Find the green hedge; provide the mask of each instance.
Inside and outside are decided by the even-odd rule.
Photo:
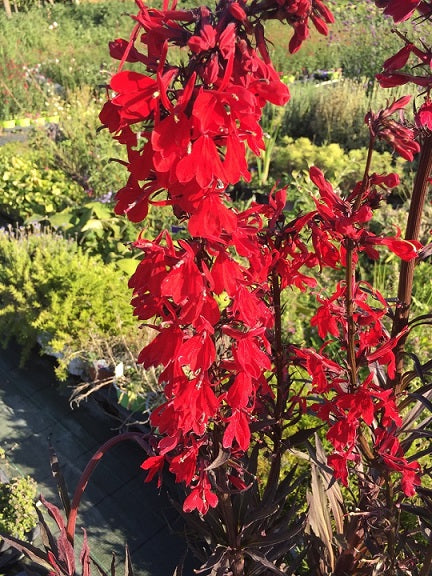
[[[59,354],[58,377],[65,378],[70,359],[76,357],[89,361],[110,356],[114,363],[121,360],[131,352],[135,355],[143,343],[139,339],[138,327],[129,302],[130,296],[127,286],[127,277],[112,265],[103,263],[100,258],[90,256],[82,252],[76,243],[56,234],[42,230],[28,232],[23,229],[13,230],[4,230],[0,231],[0,330],[4,347],[13,337],[22,345],[24,362],[30,350],[39,342],[45,351],[49,350]]]

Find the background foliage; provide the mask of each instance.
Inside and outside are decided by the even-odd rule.
[[[10,247],[16,243],[16,266],[24,265],[22,247],[25,242],[46,244],[70,247],[73,262],[95,257],[98,270],[104,263],[114,263],[115,267],[103,268],[107,283],[114,274],[118,292],[125,295],[121,307],[125,320],[129,313],[125,273],[130,275],[136,266],[136,256],[128,246],[138,233],[138,228],[114,214],[114,192],[124,184],[124,173],[114,158],[121,158],[122,152],[106,131],[99,132],[98,114],[105,91],[104,86],[115,66],[108,53],[108,42],[115,36],[126,37],[130,29],[129,11],[135,11],[132,2],[103,1],[97,3],[36,5],[22,2],[10,21],[0,12],[2,62],[0,72],[0,117],[38,114],[44,111],[59,114],[59,123],[30,130],[27,142],[0,147],[0,214],[6,224],[33,225],[37,223],[47,230],[5,231],[1,242]],[[379,63],[397,44],[397,38],[387,33],[392,21],[376,17],[374,1],[356,2],[342,0],[330,2],[337,19],[328,40],[312,32],[312,39],[294,57],[286,58],[287,27],[269,25],[274,59],[289,85],[292,97],[283,114],[278,116],[269,108],[264,119],[269,153],[257,163],[252,185],[242,185],[232,193],[247,202],[268,192],[276,179],[290,185],[288,199],[293,216],[312,205],[312,189],[304,172],[313,163],[323,166],[328,178],[338,185],[349,185],[360,178],[367,143],[364,116],[369,107],[382,105],[388,95],[378,91],[371,80]],[[56,321],[57,308],[66,296],[47,297],[47,283],[37,289],[36,284],[43,279],[33,274],[31,293],[41,299],[33,316],[28,310],[22,317],[32,344],[48,325],[58,344],[73,347],[73,342],[66,343],[61,335],[67,313]],[[383,216],[383,227],[395,224],[410,193],[411,178],[404,177],[404,185],[393,192]],[[154,237],[160,229],[171,226],[172,222],[166,211],[153,207],[143,233],[146,238]],[[374,171],[383,172],[392,169],[406,176],[406,165],[383,148],[375,158]],[[81,354],[81,348],[88,348],[90,358],[95,341],[102,337],[99,327],[96,340],[86,332],[84,322],[75,311],[77,327],[82,331],[80,345],[73,353]],[[287,312],[287,330],[306,342],[315,335],[297,319],[294,326]],[[367,278],[378,276],[390,286],[391,262],[380,268],[365,264]],[[285,310],[306,310],[310,303],[301,295],[289,294]],[[69,281],[62,279],[62,294],[71,289],[71,303],[79,282],[73,263]],[[118,318],[109,314],[100,325],[107,331],[107,342],[118,329]],[[97,318],[102,310],[102,297],[97,290],[88,296]],[[183,6],[198,5],[198,0],[180,0]],[[129,325],[127,320],[123,330],[133,342]],[[150,382],[144,378],[141,385],[146,390]],[[3,316],[3,330],[11,330]],[[63,246],[60,236],[70,239]],[[423,282],[417,291],[426,289]]]

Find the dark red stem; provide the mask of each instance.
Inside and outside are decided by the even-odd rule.
[[[131,432],[125,432],[106,441],[96,452],[88,463],[82,474],[75,490],[67,523],[66,530],[68,540],[73,544],[74,540],[78,508],[83,494],[85,490],[91,475],[103,456],[114,446],[124,441],[133,440],[137,442],[140,446],[147,451],[148,447],[144,440],[145,436],[143,433]]]
[[[423,141],[420,155],[419,164],[415,180],[410,206],[405,236],[405,240],[419,240],[420,228],[423,212],[432,166],[432,135],[428,135]],[[398,292],[398,299],[392,329],[392,337],[396,336],[408,326],[411,303],[414,276],[415,260],[402,261],[400,270]],[[404,367],[403,354],[406,342],[407,334],[405,334],[399,340],[394,350],[396,361],[396,375],[392,383],[396,393],[400,392],[401,379]]]

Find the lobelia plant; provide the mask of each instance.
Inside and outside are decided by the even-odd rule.
[[[153,241],[141,235],[134,244],[144,255],[129,283],[135,315],[156,334],[137,358],[144,368],[161,367],[159,382],[164,388],[165,402],[150,415],[155,434],[145,439],[147,482],[156,477],[160,487],[165,466],[187,490],[181,509],[188,521],[189,545],[203,564],[197,573],[239,576],[267,574],[393,574],[428,575],[432,565],[430,468],[427,460],[422,470],[419,459],[431,454],[431,360],[422,365],[408,345],[411,332],[420,325],[431,325],[432,314],[410,318],[414,264],[430,256],[430,246],[419,243],[419,226],[431,171],[432,107],[429,98],[431,50],[417,47],[402,34],[406,47],[387,61],[378,79],[383,87],[412,81],[424,90],[425,99],[415,114],[415,126],[407,126],[401,115],[412,97],[404,96],[365,118],[371,138],[363,178],[350,190],[335,190],[318,167],[310,167],[310,178],[317,190],[313,210],[287,221],[284,211],[289,189],[271,190],[267,202],[239,210],[230,201],[229,186],[250,178],[245,149],[259,156],[265,145],[260,121],[264,104],[286,105],[290,94],[270,61],[263,23],[272,18],[288,23],[294,31],[288,46],[293,54],[308,37],[310,21],[323,35],[334,17],[321,0],[220,1],[212,12],[209,8],[179,9],[165,2],[162,9],[149,8],[137,0],[138,11],[130,40],[118,39],[110,44],[111,56],[121,61],[119,71],[111,79],[107,101],[100,114],[101,122],[127,150],[128,183],[118,192],[116,210],[136,223],[145,219],[152,205],[170,207],[181,224],[177,232],[162,231]],[[420,153],[405,237],[375,235],[369,226],[375,212],[399,181],[398,175],[373,173],[373,148],[377,138],[388,141],[396,153],[410,161]],[[317,296],[310,322],[321,341],[315,348],[290,341],[284,330],[284,306],[290,291],[301,291]],[[395,253],[402,261],[397,299],[387,298],[358,274],[362,260],[377,260],[380,247]],[[418,16],[428,26],[432,6],[427,1],[376,1],[396,23]],[[78,504],[89,476],[108,444],[97,454],[80,481],[64,530],[73,545]],[[309,473],[304,471],[303,461],[310,462],[312,491],[304,494]],[[398,72],[415,56],[416,74]],[[125,69],[124,63],[140,67],[141,72]],[[137,434],[124,437],[144,443]]]

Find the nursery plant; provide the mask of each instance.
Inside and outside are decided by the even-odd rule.
[[[56,355],[58,359],[56,372],[59,379],[66,379],[70,361],[80,362],[84,369],[92,366],[93,362],[104,359],[113,365],[123,362],[136,372],[133,356],[139,349],[139,340],[136,329],[137,323],[130,313],[128,298],[124,292],[125,274],[112,264],[104,263],[101,258],[84,253],[75,242],[49,230],[35,227],[32,231],[24,228],[0,230],[0,331],[4,348],[14,338],[22,347],[22,363],[26,360],[32,348],[39,344],[43,352]]]
[[[34,479],[29,476],[21,476],[15,475],[11,477],[8,469],[5,450],[0,449],[0,532],[8,534],[20,538],[24,538],[37,524],[37,516],[35,505],[37,494],[37,485]]]
[[[130,281],[134,315],[155,334],[137,358],[146,369],[158,368],[166,400],[151,413],[152,434],[130,432],[113,438],[98,450],[84,472],[64,520],[51,504],[46,505],[61,531],[59,539],[40,551],[9,539],[55,574],[74,574],[73,547],[79,503],[91,473],[107,449],[125,440],[135,440],[148,454],[141,467],[161,486],[167,471],[185,491],[178,508],[185,517],[188,546],[202,563],[198,573],[239,576],[267,574],[374,575],[378,574],[428,576],[432,566],[430,463],[431,448],[431,359],[423,360],[407,346],[416,329],[430,330],[432,313],[411,314],[415,266],[429,261],[432,245],[419,242],[419,232],[432,164],[431,48],[398,31],[402,48],[384,62],[378,81],[384,88],[410,84],[416,87],[414,124],[408,126],[402,114],[414,99],[407,94],[365,115],[365,129],[369,131],[369,146],[361,179],[349,189],[335,189],[317,165],[308,170],[315,190],[312,209],[287,218],[285,209],[291,189],[274,187],[266,201],[238,210],[229,199],[230,186],[251,178],[245,150],[260,156],[266,144],[260,122],[264,105],[289,106],[290,92],[271,62],[265,28],[269,19],[290,25],[289,53],[296,53],[308,38],[310,24],[324,35],[335,18],[322,0],[286,1],[261,0],[243,1],[220,0],[215,7],[179,8],[166,2],[160,10],[138,2],[130,39],[115,39],[110,45],[111,56],[120,61],[118,72],[111,78],[100,120],[127,152],[128,181],[117,194],[116,211],[135,222],[144,221],[154,206],[164,206],[178,218],[178,229],[162,231],[153,239],[140,235],[134,245],[144,255]],[[400,177],[374,171],[374,146],[379,139],[388,142],[395,154],[417,165],[405,231],[374,232],[372,222]],[[300,343],[285,330],[285,295],[300,292],[315,296],[316,304],[308,313],[316,345]],[[398,286],[385,295],[359,275],[363,261],[374,261],[389,252],[399,259]],[[428,1],[376,0],[375,5],[395,23],[414,21],[428,29],[432,7]],[[81,556],[83,574],[89,574],[89,555],[86,543]]]
[[[0,182],[0,214],[2,219],[12,224],[22,224],[30,217],[46,217],[77,203],[82,204],[86,197],[82,189],[67,177],[62,170],[47,167],[30,147],[22,143],[9,143],[0,148],[0,168],[2,176]]]

